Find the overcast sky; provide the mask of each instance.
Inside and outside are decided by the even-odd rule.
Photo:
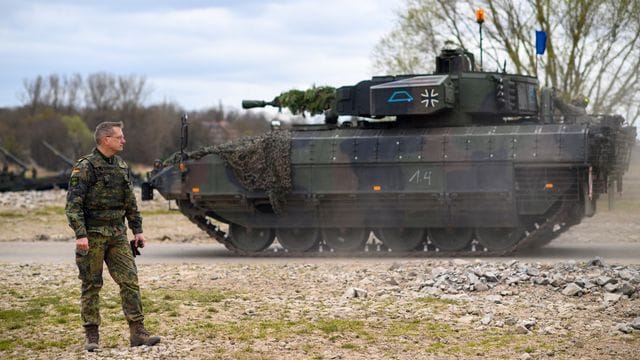
[[[354,83],[373,75],[371,52],[380,37],[392,28],[401,2],[385,0],[235,0],[180,0],[100,0],[33,1],[0,0],[0,107],[20,105],[18,94],[23,90],[23,80],[51,74],[70,75],[77,72],[84,77],[91,73],[103,71],[117,75],[144,75],[153,90],[146,103],[156,103],[165,100],[175,102],[190,110],[196,110],[222,103],[239,109],[242,98],[271,99],[282,91],[293,88],[304,89],[314,84],[338,86]]]

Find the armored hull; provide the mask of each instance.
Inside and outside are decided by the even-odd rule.
[[[248,252],[259,251],[271,244],[274,234],[291,251],[313,250],[321,243],[335,250],[350,251],[362,250],[371,230],[389,248],[396,251],[424,249],[425,241],[442,251],[469,251],[475,242],[491,252],[511,251],[521,246],[536,246],[546,243],[570,225],[595,212],[595,200],[606,188],[606,176],[614,172],[616,163],[628,160],[628,154],[614,152],[616,139],[610,135],[604,141],[602,134],[611,128],[582,124],[523,124],[517,125],[426,128],[395,128],[364,126],[360,128],[332,128],[317,126],[291,132],[290,147],[292,188],[280,212],[275,212],[265,191],[248,191],[238,180],[236,173],[220,156],[213,154],[184,162],[185,173],[176,166],[166,167],[153,178],[152,184],[165,198],[177,200],[194,221],[202,221],[208,217],[231,225],[231,237],[218,233],[231,249]],[[552,230],[541,240],[529,241],[529,236],[550,220]],[[244,239],[233,239],[234,228],[239,235]]]

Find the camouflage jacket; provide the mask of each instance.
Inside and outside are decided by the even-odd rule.
[[[133,190],[132,175],[127,164],[118,156],[107,158],[95,148],[92,153],[82,157],[74,165],[70,179],[65,210],[70,226],[74,231],[77,238],[86,237],[88,232],[95,232],[107,236],[113,235],[115,226],[124,226],[124,217],[134,234],[142,233],[142,219],[138,208]]]

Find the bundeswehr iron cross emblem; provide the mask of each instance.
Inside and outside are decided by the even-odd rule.
[[[439,94],[432,88],[433,89],[425,89],[423,94],[419,94],[425,99],[420,102],[424,103],[427,108],[430,107],[435,107],[438,102],[439,102],[438,97]]]

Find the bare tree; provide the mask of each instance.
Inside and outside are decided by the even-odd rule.
[[[79,108],[79,98],[83,83],[82,76],[77,73],[68,77],[64,76],[64,85],[66,97],[65,100],[65,106],[68,112],[75,111]]]
[[[120,108],[135,107],[140,107],[148,94],[150,90],[146,87],[146,78],[143,76],[130,75],[128,76],[119,76],[117,81],[118,103]]]
[[[543,84],[554,87],[567,99],[583,96],[590,98],[591,111],[605,113],[614,112],[623,113],[632,124],[640,115],[640,3],[636,0],[569,0],[563,1],[539,0],[487,0],[479,2],[471,0],[406,0],[404,10],[400,12],[396,28],[380,40],[374,51],[375,67],[388,72],[417,73],[433,70],[432,64],[446,37],[454,36],[463,47],[471,50],[479,48],[478,26],[473,18],[475,8],[479,5],[487,10],[487,20],[484,24],[486,59],[484,69],[500,69],[502,63],[508,59],[508,67],[513,71],[539,76]],[[534,33],[537,28],[548,32],[547,54],[536,59]]]
[[[89,75],[87,79],[85,94],[85,98],[87,106],[101,111],[106,111],[114,108],[118,101],[118,93],[116,89],[116,78],[112,75],[104,72],[100,72]]]
[[[79,74],[75,74],[68,78],[66,75],[51,74],[45,77],[40,75],[32,80],[25,79],[23,82],[24,87],[23,92],[19,95],[22,102],[29,109],[31,116],[37,112],[39,107],[47,107],[56,110],[64,110],[68,112],[77,111],[79,106],[79,94],[83,85],[82,78]]]
[[[43,80],[42,76],[38,76],[33,80],[23,79],[23,84],[24,88],[23,91],[19,96],[26,107],[28,107],[31,115],[34,115],[38,107],[38,106],[42,104],[43,90]]]
[[[64,94],[63,84],[61,82],[60,76],[57,74],[52,74],[48,76],[47,81],[45,100],[44,103],[50,106],[54,109],[58,109],[61,105]]]
[[[85,92],[85,98],[88,107],[103,111],[110,110],[140,108],[150,91],[148,87],[144,76],[131,75],[125,76],[117,76],[103,72],[92,74],[88,76]]]

